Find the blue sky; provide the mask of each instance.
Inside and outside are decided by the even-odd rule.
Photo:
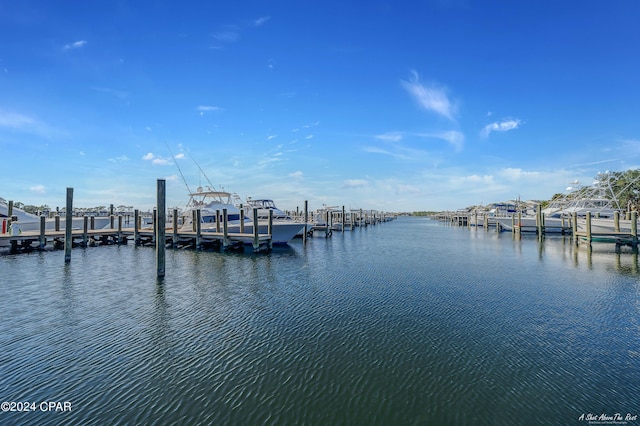
[[[640,168],[640,1],[473,1],[469,0],[381,1],[148,1],[0,1],[0,197],[35,205],[64,206],[66,187],[73,187],[75,206],[130,205],[145,210],[155,206],[156,179],[167,179],[167,205],[181,207],[188,200],[180,169],[191,189],[207,183],[198,170],[200,166],[215,186],[245,196],[272,198],[283,209],[294,209],[308,199],[312,210],[326,205],[389,211],[445,210],[510,199],[548,199],[577,179],[589,184],[599,171]]]

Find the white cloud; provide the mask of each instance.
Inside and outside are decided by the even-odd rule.
[[[223,108],[216,106],[202,105],[200,105],[196,107],[196,110],[200,112],[208,112],[221,111],[224,109]]]
[[[214,43],[211,47],[213,49],[223,49],[224,45],[233,43],[237,42],[240,38],[240,34],[239,27],[235,25],[228,25],[227,28],[212,35]]]
[[[7,127],[17,129],[26,127],[36,123],[34,119],[21,114],[3,111],[0,111],[0,127]]]
[[[343,188],[359,188],[366,187],[370,184],[367,180],[361,179],[348,179],[344,181],[343,182]]]
[[[442,139],[453,145],[457,152],[462,149],[464,142],[464,136],[461,132],[457,131],[445,131],[440,133],[437,137]]]
[[[0,109],[0,128],[6,128],[17,131],[36,135],[47,138],[50,138],[66,134],[64,132],[52,127],[47,124],[29,116]]]
[[[83,40],[79,40],[70,44],[66,44],[63,48],[64,50],[77,49],[82,47],[87,44],[87,41]]]
[[[120,162],[129,161],[129,158],[125,155],[121,155],[121,156],[110,158],[109,157],[108,161],[114,163]]]
[[[403,137],[401,133],[397,132],[389,132],[387,133],[375,136],[376,140],[377,139],[389,142],[398,142],[403,139],[401,138]]]
[[[365,147],[363,150],[366,152],[382,154],[388,155],[392,155],[392,153],[386,150],[376,147]]]
[[[401,194],[416,194],[421,192],[420,189],[412,185],[402,184],[398,184],[396,187],[396,193]]]
[[[287,176],[294,178],[295,179],[301,179],[305,176],[304,175],[302,171],[296,171],[291,173]]]
[[[378,147],[370,147],[364,147],[363,151],[376,154],[381,154],[390,156],[399,160],[406,161],[415,161],[422,157],[424,153],[420,151],[412,149],[400,147],[395,147],[393,151],[386,150]]]
[[[152,160],[152,164],[157,165],[164,165],[162,166],[170,165],[172,164],[170,160],[163,158],[155,158]]]
[[[270,16],[263,16],[253,21],[254,25],[255,26],[257,27],[262,25],[271,19]]]
[[[141,158],[146,161],[150,161],[154,165],[171,165],[172,163],[171,159],[169,159],[154,155],[154,154],[150,152],[148,153]]]
[[[436,87],[426,87],[420,83],[418,75],[416,71],[412,71],[412,78],[408,81],[401,80],[401,82],[406,91],[415,98],[419,105],[428,111],[434,112],[452,121],[454,120],[455,112],[455,107],[451,101],[449,100],[445,89]]]
[[[238,40],[239,38],[239,33],[236,31],[232,30],[228,30],[226,31],[222,31],[215,34],[213,36],[214,39],[221,42],[234,42]]]
[[[533,179],[531,180],[539,179],[543,174],[539,172],[527,172],[522,169],[518,168],[506,168],[499,171],[499,175],[503,178],[512,181],[526,179]]]
[[[618,148],[618,150],[624,152],[627,158],[632,155],[640,155],[640,140],[634,139],[626,139],[621,141],[621,145]]]
[[[445,131],[433,133],[429,133],[415,134],[418,136],[428,138],[434,138],[443,140],[454,146],[455,150],[458,151],[462,150],[464,143],[464,134],[458,131],[453,130],[449,131]]]
[[[495,122],[487,125],[482,129],[481,134],[482,137],[487,138],[491,132],[505,132],[511,130],[517,129],[521,124],[521,120],[517,119],[510,119],[512,120],[507,120],[500,122]]]
[[[267,140],[271,140],[277,137],[277,135],[269,135],[268,137],[267,135]]]
[[[44,185],[39,184],[37,185],[36,185],[29,187],[30,191],[40,194],[44,194],[46,193],[46,189]]]

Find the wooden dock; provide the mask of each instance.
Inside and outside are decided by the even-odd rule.
[[[592,242],[600,242],[615,243],[617,252],[623,246],[630,246],[634,251],[638,251],[638,242],[637,211],[630,212],[631,221],[630,232],[620,230],[620,221],[618,212],[614,215],[613,226],[612,230],[600,231],[594,232],[592,228],[592,220],[591,215],[587,213],[584,224],[584,231],[578,231],[577,220],[574,213],[573,221],[575,230],[574,237],[576,244],[581,241],[587,243],[590,247]]]
[[[270,234],[237,233],[184,231],[180,230],[176,232],[170,227],[165,228],[167,247],[203,249],[213,248],[225,250],[230,249],[239,249],[247,243],[253,246],[253,251],[263,251],[272,247]],[[153,229],[115,228],[92,230],[73,229],[71,233],[71,243],[73,247],[87,247],[100,245],[125,244],[132,241],[139,245],[148,245],[155,244],[156,234]],[[47,230],[43,233],[39,231],[26,231],[14,236],[8,233],[0,234],[0,248],[5,248],[12,252],[18,252],[36,250],[44,250],[50,247],[55,249],[64,247],[66,230]]]
[[[609,224],[610,230],[600,231],[594,231],[592,227],[592,214],[588,211],[583,218],[578,218],[575,211],[571,218],[562,219],[560,227],[556,225],[550,226],[546,225],[544,217],[539,211],[536,218],[536,224],[524,225],[519,214],[511,217],[511,223],[500,222],[498,219],[485,215],[481,217],[475,212],[444,212],[434,215],[435,218],[454,226],[475,227],[483,227],[486,231],[490,228],[495,228],[497,232],[504,231],[510,231],[515,235],[526,233],[536,234],[541,237],[548,233],[571,234],[576,244],[585,243],[590,247],[592,243],[611,243],[616,245],[616,252],[623,246],[628,246],[637,252],[639,243],[637,222],[639,214],[635,211],[627,212],[627,218],[629,230],[621,231],[619,211],[615,213]]]

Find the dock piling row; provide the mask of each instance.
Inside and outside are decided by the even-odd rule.
[[[576,245],[583,241],[589,245],[594,241],[616,243],[616,250],[623,246],[630,246],[634,251],[638,250],[638,233],[637,229],[638,211],[628,212],[625,216],[630,223],[625,231],[621,230],[620,213],[615,211],[613,218],[605,219],[598,214],[594,215],[590,212],[586,212],[584,217],[579,218],[576,212],[572,213],[570,220],[563,217],[560,222],[560,226],[554,225],[551,231],[547,225],[545,217],[539,210],[535,216],[535,226],[527,225],[529,231],[542,238],[550,232],[566,235],[570,232]],[[433,215],[434,218],[455,226],[473,226],[477,229],[481,226],[486,230],[494,226],[498,233],[504,230],[511,231],[514,235],[519,235],[525,230],[521,212],[507,217],[490,217],[486,215],[480,217],[477,212],[443,212]],[[598,221],[598,227],[594,228],[594,220]],[[509,228],[507,220],[512,223]]]

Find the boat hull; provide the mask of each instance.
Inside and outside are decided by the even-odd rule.
[[[277,245],[283,245],[287,244],[299,233],[304,229],[305,225],[301,223],[294,223],[290,222],[284,223],[280,223],[274,222],[272,225],[272,244]],[[228,233],[240,233],[241,231],[240,223],[230,223],[228,226]],[[258,234],[268,234],[268,223],[259,223],[258,228]],[[254,230],[253,223],[244,223],[244,234],[253,234]],[[212,226],[206,226],[201,229],[203,233],[206,232],[217,232],[217,228],[215,224]],[[249,237],[242,241],[246,244],[252,244],[254,239]]]

